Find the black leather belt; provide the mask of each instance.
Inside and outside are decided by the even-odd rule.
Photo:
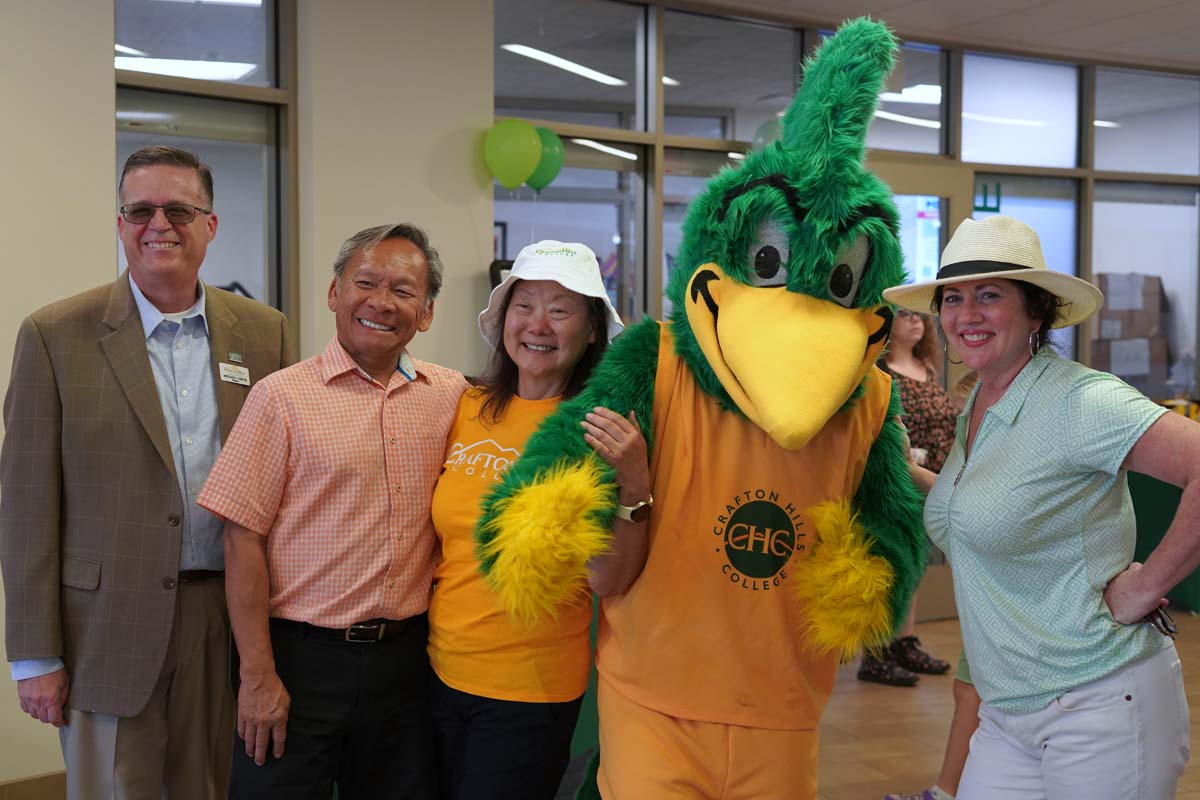
[[[278,618],[271,618],[270,623],[273,627],[296,630],[301,630],[306,637],[328,639],[356,643],[375,643],[397,638],[410,630],[425,615],[419,615],[401,620],[392,620],[380,618],[355,623],[345,628],[326,628],[312,625],[308,623]]]
[[[224,577],[225,572],[220,570],[181,570],[178,574],[178,581],[182,583],[191,583]]]

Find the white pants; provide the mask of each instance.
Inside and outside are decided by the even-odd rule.
[[[970,752],[956,798],[965,800],[1172,800],[1190,753],[1189,715],[1178,654],[1173,644],[1152,656],[1127,666],[1110,675],[1068,691],[1040,711],[1021,715],[1009,714],[984,703],[980,708],[980,725],[970,741]]]

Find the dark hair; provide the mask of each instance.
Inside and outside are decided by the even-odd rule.
[[[425,258],[427,269],[427,279],[428,301],[432,302],[439,294],[442,284],[443,267],[438,251],[430,244],[428,236],[419,226],[406,223],[375,226],[358,232],[345,241],[338,250],[333,266],[333,272],[340,281],[346,265],[355,254],[389,239],[405,239],[418,248]]]
[[[164,145],[154,145],[141,148],[129,156],[125,162],[118,186],[118,195],[123,191],[123,185],[126,175],[134,169],[157,165],[173,166],[194,169],[199,178],[210,209],[211,210],[214,197],[214,188],[211,170],[193,153],[176,147]]]
[[[512,399],[517,393],[519,381],[519,369],[505,348],[502,333],[490,357],[485,373],[478,379],[485,396],[480,411],[480,418],[487,424],[497,424],[505,413]],[[606,305],[601,299],[587,297],[589,320],[595,331],[595,340],[589,344],[574,368],[562,395],[563,399],[568,399],[579,393],[602,356],[609,342]],[[502,327],[512,295],[510,290],[499,316]]]
[[[1047,345],[1052,327],[1061,317],[1061,310],[1067,303],[1057,295],[1037,285],[1018,279],[1009,279],[1020,291],[1025,312],[1032,319],[1041,319],[1041,325],[1037,332],[1038,350]],[[937,286],[931,306],[934,312],[940,314],[944,286]]]
[[[908,311],[921,319],[923,326],[922,336],[912,347],[912,356],[936,374],[940,374],[940,358],[938,354],[939,348],[936,319],[932,316],[913,311]],[[879,360],[884,370],[891,375],[891,370],[886,365],[887,356],[890,352],[890,348]]]

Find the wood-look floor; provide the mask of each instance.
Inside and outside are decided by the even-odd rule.
[[[913,792],[930,786],[937,778],[953,708],[952,676],[923,676],[915,688],[896,688],[856,680],[856,664],[843,666],[821,726],[820,800],[879,800],[886,792]],[[1191,711],[1193,749],[1200,740],[1200,618],[1181,611],[1172,611],[1180,631],[1176,641],[1183,665],[1186,689]],[[955,664],[962,644],[956,619],[919,624],[916,631],[927,651]],[[1200,759],[1194,756],[1180,784],[1177,798],[1200,800]]]

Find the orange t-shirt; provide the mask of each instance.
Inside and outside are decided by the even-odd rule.
[[[433,669],[446,684],[461,691],[490,698],[526,702],[566,702],[581,696],[586,689],[591,659],[588,637],[592,611],[590,598],[561,611],[557,620],[526,628],[511,621],[480,574],[473,535],[482,497],[496,485],[542,420],[556,409],[561,398],[532,401],[514,397],[499,424],[487,425],[478,417],[484,393],[474,388],[463,395],[447,440],[445,461],[432,500],[432,519],[442,547],[442,561],[434,571],[435,587],[429,607],[430,632],[428,650]]]
[[[868,455],[886,417],[891,380],[875,367],[867,374],[865,391],[849,410],[838,414],[801,450],[787,451],[747,419],[724,410],[697,386],[687,366],[676,356],[668,326],[661,327],[653,412],[653,510],[649,523],[649,552],[643,572],[625,594],[603,600],[596,662],[601,675],[628,700],[682,719],[781,730],[815,729],[834,683],[837,655],[814,655],[804,647],[801,631],[805,610],[791,588],[792,565],[809,554],[814,533],[807,509],[826,500],[853,497],[862,478]]]

